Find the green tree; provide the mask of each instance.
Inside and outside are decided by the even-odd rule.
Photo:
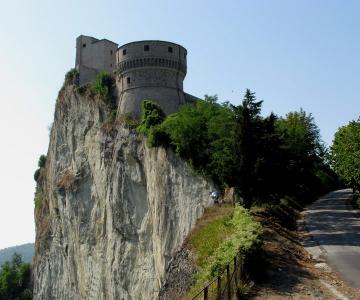
[[[234,133],[235,148],[234,151],[236,159],[235,164],[237,176],[237,184],[243,196],[245,207],[250,207],[252,203],[255,190],[255,179],[256,181],[255,165],[258,158],[259,150],[259,141],[262,123],[262,119],[260,115],[262,103],[264,101],[257,101],[256,98],[255,93],[247,89],[241,105],[232,107],[234,114],[234,118],[236,125]]]
[[[299,112],[291,112],[286,115],[286,118],[282,118],[277,121],[277,126],[278,130],[282,136],[284,143],[284,147],[290,151],[294,155],[298,157],[312,157],[314,158],[320,156],[324,153],[324,148],[323,144],[321,140],[319,128],[317,126],[311,113],[307,114],[302,108]]]
[[[339,128],[335,135],[335,136],[331,150],[331,155],[332,165],[343,180],[356,191],[360,191],[360,118],[356,121],[352,121],[347,125]]]
[[[205,100],[200,100],[190,104],[183,106],[179,112],[171,115],[166,118],[160,107],[156,104],[149,101],[143,101],[142,120],[140,125],[137,130],[146,134],[148,138],[147,141],[150,146],[171,146],[178,155],[188,160],[195,170],[204,175],[212,177],[218,184],[224,185],[230,182],[233,175],[231,171],[234,157],[233,152],[233,135],[234,125],[233,114],[231,109],[217,103],[217,96],[209,96],[205,95]]]
[[[234,121],[232,110],[215,102],[216,96],[206,96],[207,100],[203,100],[184,106],[179,112],[168,117],[161,126],[162,130],[169,136],[170,144],[178,155],[190,161],[194,168],[205,175],[212,177],[219,185],[230,184],[232,175],[232,167],[234,163],[233,142]]]
[[[284,192],[288,195],[295,195],[300,199],[312,199],[320,194],[328,191],[329,189],[336,188],[338,183],[336,175],[331,170],[327,163],[326,149],[321,139],[319,130],[311,114],[307,114],[304,110],[300,109],[300,111],[288,113],[285,118],[280,118],[276,123],[276,128],[282,140],[282,155],[283,163],[286,164],[285,175],[282,179],[284,186]]]
[[[13,257],[11,262],[6,262],[1,266],[0,273],[0,300],[28,300],[32,299],[32,294],[30,286],[31,273],[30,268],[30,264],[22,262],[21,256],[15,253]]]

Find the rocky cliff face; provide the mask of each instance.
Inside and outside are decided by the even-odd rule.
[[[165,278],[167,268],[172,257],[182,244],[184,239],[208,205],[212,203],[208,193],[212,188],[211,183],[194,174],[186,163],[174,155],[172,151],[161,148],[148,148],[142,138],[121,123],[111,126],[104,126],[105,111],[101,102],[76,92],[74,86],[69,85],[60,92],[56,107],[46,164],[38,181],[40,198],[38,206],[35,210],[36,228],[36,251],[34,261],[34,299],[157,299]]]

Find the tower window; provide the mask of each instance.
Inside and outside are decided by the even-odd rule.
[[[82,46],[84,49],[86,47],[86,43],[85,42]]]
[[[110,52],[111,56],[113,53],[113,51],[111,49]]]
[[[126,55],[126,49],[123,49],[123,55]]]
[[[173,48],[172,47],[168,47],[168,51],[169,53],[173,53]]]
[[[130,77],[127,77],[127,84],[130,84]]]
[[[149,51],[150,48],[149,45],[144,45],[144,51]]]

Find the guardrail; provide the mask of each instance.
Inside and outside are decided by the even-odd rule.
[[[242,254],[238,253],[233,259],[219,275],[194,296],[193,296],[192,300],[201,300],[199,299],[208,300],[228,300],[237,299],[237,290],[244,276],[244,258]]]

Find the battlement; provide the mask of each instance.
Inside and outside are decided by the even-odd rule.
[[[152,67],[171,68],[177,71],[180,70],[185,76],[187,69],[186,59],[187,57],[187,52],[185,48],[177,44],[164,41],[148,40],[146,41],[139,41],[126,44],[119,48],[116,54],[117,65],[119,72],[124,72],[132,68],[145,67],[147,66]]]

